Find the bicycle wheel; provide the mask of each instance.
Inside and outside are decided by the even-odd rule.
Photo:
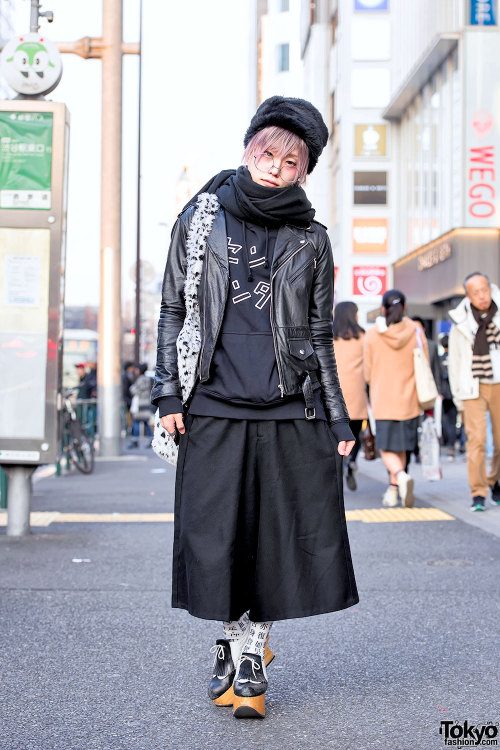
[[[70,433],[69,452],[72,460],[78,470],[85,474],[89,474],[93,471],[94,465],[94,450],[93,445],[84,429],[79,422],[73,421],[70,424]]]

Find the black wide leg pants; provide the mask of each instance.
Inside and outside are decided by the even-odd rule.
[[[185,608],[194,616],[212,620],[235,620],[248,610],[253,621],[268,621],[302,617],[344,609],[359,602],[350,552],[343,500],[342,459],[338,454],[336,440],[324,420],[240,420],[187,414],[186,431],[180,441],[176,480],[172,607]]]

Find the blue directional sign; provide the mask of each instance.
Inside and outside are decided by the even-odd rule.
[[[493,26],[497,25],[497,0],[470,0],[470,25],[481,26]]]

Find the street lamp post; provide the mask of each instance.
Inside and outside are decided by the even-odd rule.
[[[135,361],[138,365],[141,360],[140,346],[141,336],[141,116],[142,82],[142,54],[139,58],[138,83],[138,154],[137,177],[137,215],[136,270],[136,296],[134,356]],[[140,0],[139,7],[139,45],[142,50],[142,0]]]

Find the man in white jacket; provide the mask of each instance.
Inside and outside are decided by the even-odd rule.
[[[448,367],[449,381],[454,401],[459,411],[463,411],[467,438],[468,478],[472,500],[471,511],[485,510],[485,501],[490,487],[492,503],[500,506],[500,291],[482,272],[475,272],[468,275],[464,281],[466,297],[450,314],[454,324],[450,330]],[[486,470],[486,425],[488,411],[491,419],[494,447],[494,453],[489,474]]]

